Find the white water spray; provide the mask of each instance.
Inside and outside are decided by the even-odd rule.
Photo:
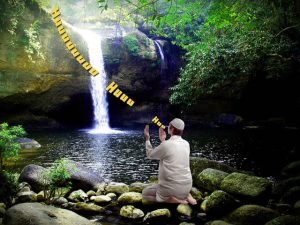
[[[161,60],[161,70],[166,69],[167,67],[165,60],[165,58],[162,48],[160,44],[157,40],[154,40],[154,42],[156,45],[159,51],[160,56]]]

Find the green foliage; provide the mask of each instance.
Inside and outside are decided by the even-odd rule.
[[[137,56],[139,51],[139,47],[138,42],[139,44],[138,38],[133,35],[128,35],[123,38],[123,41],[127,49],[131,55],[136,56]]]
[[[15,196],[15,195],[17,191],[18,181],[17,183],[18,178],[18,174],[13,173],[6,171],[0,171],[0,202],[3,202],[7,204],[10,204],[12,200],[13,196]]]
[[[3,166],[4,160],[10,158],[18,156],[19,150],[21,149],[20,144],[16,142],[16,138],[24,136],[26,133],[22,126],[12,126],[10,127],[7,123],[3,123],[1,124],[0,125],[0,173],[3,168]]]
[[[76,165],[75,165],[64,159],[59,159],[61,160],[56,160],[52,166],[46,170],[42,177],[43,177],[44,191],[44,196],[45,200],[47,203],[51,203],[51,199],[55,196],[57,197],[61,197],[64,193],[64,188],[69,187],[71,186],[69,169],[76,170]]]

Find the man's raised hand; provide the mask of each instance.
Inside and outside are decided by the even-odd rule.
[[[159,138],[161,142],[165,141],[166,138],[166,134],[164,130],[160,127],[159,130]]]
[[[144,129],[144,134],[146,141],[149,140],[150,140],[149,127],[149,125],[146,125]]]

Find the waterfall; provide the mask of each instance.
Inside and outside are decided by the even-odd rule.
[[[76,32],[80,34],[87,44],[88,48],[89,56],[89,62],[92,66],[94,68],[100,73],[95,77],[91,76],[91,93],[93,102],[94,112],[94,123],[93,128],[87,132],[96,134],[101,133],[113,133],[118,132],[110,128],[109,124],[108,103],[106,98],[107,92],[105,89],[107,85],[106,77],[106,73],[104,67],[104,63],[101,44],[101,36],[94,32],[89,30],[79,29],[64,21],[63,21],[65,25],[69,27]]]
[[[167,69],[167,65],[165,61],[165,57],[161,46],[159,42],[160,41],[154,40],[154,42],[157,47],[159,51],[161,62],[161,71],[164,71],[162,70]]]

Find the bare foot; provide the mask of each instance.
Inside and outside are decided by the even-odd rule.
[[[175,198],[177,197],[171,196],[171,198],[170,196],[166,202],[169,203],[175,203],[184,204],[188,204],[189,203],[188,200],[183,200]]]
[[[197,203],[197,201],[193,198],[191,194],[189,194],[187,198],[188,203],[192,205],[196,205]]]

